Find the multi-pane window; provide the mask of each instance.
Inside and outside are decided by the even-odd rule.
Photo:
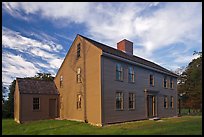
[[[170,88],[173,89],[173,80],[174,79],[170,78]]]
[[[134,71],[133,67],[129,67],[129,72],[128,73],[129,75],[128,76],[129,82],[134,82]]]
[[[122,82],[123,78],[123,69],[121,65],[122,64],[117,64],[116,67],[116,80],[121,80]]]
[[[78,94],[77,97],[77,109],[81,109],[81,94]]]
[[[151,86],[154,86],[154,77],[151,73],[150,75],[149,80]]]
[[[77,46],[77,60],[80,56],[80,49],[81,51],[80,42]]]
[[[164,96],[164,108],[168,108],[167,100],[168,102],[167,97],[168,96]]]
[[[168,77],[164,76],[163,83],[163,87],[166,88],[167,88],[167,78]]]
[[[135,109],[135,94],[133,93],[129,93],[129,109]]]
[[[60,88],[64,87],[63,86],[63,76],[60,76]]]
[[[33,110],[39,110],[40,108],[40,103],[39,105],[40,101],[39,103],[39,98],[33,98]]]
[[[173,108],[174,104],[174,100],[172,95],[170,101],[170,107]]]
[[[123,93],[121,92],[116,92],[116,110],[122,110],[123,108]]]
[[[77,83],[81,83],[81,68],[77,68]]]

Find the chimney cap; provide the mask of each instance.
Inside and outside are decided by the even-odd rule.
[[[133,44],[133,42],[126,39],[122,39],[124,40],[119,41],[117,44],[123,41],[129,42]]]

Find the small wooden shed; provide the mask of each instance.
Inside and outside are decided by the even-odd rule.
[[[51,119],[56,118],[59,116],[58,101],[59,93],[55,85],[54,81],[42,80],[31,79],[25,78],[17,78],[16,81],[16,86],[14,94],[14,120],[19,123],[22,123],[28,121],[46,119]]]

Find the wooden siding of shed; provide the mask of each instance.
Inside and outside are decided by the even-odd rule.
[[[58,99],[58,95],[50,95],[30,94],[20,94],[21,98],[21,120],[19,121],[23,122],[35,120],[50,119],[49,112],[49,99],[56,99],[56,117],[58,117],[58,107],[57,103]],[[33,98],[35,97],[39,98],[40,102],[40,109],[38,110],[33,110]]]
[[[18,123],[20,123],[21,119],[20,118],[20,112],[21,114],[20,109],[20,97],[19,90],[18,81],[16,80],[15,90],[14,95],[14,120]]]

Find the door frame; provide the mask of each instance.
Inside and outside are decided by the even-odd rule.
[[[157,115],[157,96],[155,95],[150,94],[148,95],[147,96],[147,117],[150,118],[158,116]],[[152,113],[150,116],[150,111]],[[149,107],[151,104],[151,108]],[[151,111],[149,110],[152,109]],[[150,100],[151,98],[151,102]]]

